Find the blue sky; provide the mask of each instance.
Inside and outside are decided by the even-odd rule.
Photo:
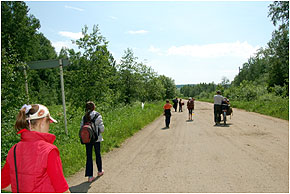
[[[258,48],[265,47],[271,38],[274,27],[268,17],[268,7],[273,1],[181,1],[107,1],[25,1],[30,9],[29,13],[33,15],[40,20],[41,26],[40,31],[47,37],[58,53],[63,46],[77,50],[76,46],[72,44],[71,40],[79,39],[83,27],[87,25],[90,33],[94,25],[98,25],[101,33],[109,42],[109,49],[118,63],[127,48],[132,49],[138,62],[142,62],[151,67],[160,75],[165,75],[174,79],[176,84],[195,84],[204,82],[208,83],[212,82],[219,83],[225,75],[231,82],[238,73],[238,68],[242,66],[251,55],[252,57]]]

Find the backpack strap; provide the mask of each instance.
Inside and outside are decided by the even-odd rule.
[[[17,193],[19,193],[18,177],[17,167],[16,160],[16,149],[17,143],[14,148],[14,159],[15,169],[16,179],[17,189]]]
[[[99,131],[95,124],[95,120],[99,117],[100,113],[96,112],[96,113],[92,120],[91,121],[93,124],[95,129],[96,135],[97,133],[97,139],[99,135]]]

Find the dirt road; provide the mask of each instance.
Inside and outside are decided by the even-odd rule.
[[[84,170],[67,179],[72,192],[113,193],[117,192],[126,193],[145,193],[152,192],[156,193],[177,192],[201,193],[212,192],[279,192],[289,192],[289,122],[283,120],[235,109],[232,118],[228,119],[229,127],[213,127],[213,104],[200,102],[195,102],[194,122],[187,121],[188,113],[184,106],[184,113],[173,112],[169,129],[164,129],[165,124],[163,115],[129,139],[119,148],[103,156],[103,167],[105,171],[104,176],[89,184],[84,176]]]

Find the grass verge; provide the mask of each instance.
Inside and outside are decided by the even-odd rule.
[[[243,109],[247,111],[254,112],[274,117],[279,118],[286,120],[289,120],[289,99],[285,98],[283,98],[271,95],[263,95],[265,96],[261,96],[258,100],[248,101],[235,101],[231,100],[230,102],[232,107],[234,108],[238,108]],[[208,102],[213,103],[213,99],[197,99],[200,101]]]
[[[101,144],[101,151],[103,154],[121,145],[123,141],[153,121],[162,114],[164,102],[153,102],[151,103],[146,103],[144,109],[141,108],[141,103],[137,103],[127,106],[116,108],[116,109],[104,112],[100,112],[103,118],[105,129],[103,136],[104,140]],[[75,173],[85,166],[86,160],[85,145],[81,144],[78,136],[79,132],[81,119],[84,114],[84,110],[80,109],[75,109],[69,106],[67,108],[68,135],[66,135],[64,126],[63,115],[63,109],[61,105],[57,105],[53,106],[49,106],[50,114],[59,122],[56,124],[52,124],[50,128],[52,130],[49,132],[56,135],[55,145],[59,148],[65,178]],[[5,134],[1,136],[1,167],[4,166],[6,157],[9,149],[20,140],[19,135],[17,135],[13,128],[15,120],[11,119],[9,123],[5,123],[6,128]]]
[[[146,103],[143,110],[140,103],[136,103],[132,105],[119,108],[110,111],[104,112],[100,112],[103,118],[104,123],[105,127],[105,131],[103,134],[104,141],[101,144],[101,152],[104,153],[108,152],[114,148],[118,147],[128,138],[161,115],[163,111],[162,106],[165,102],[157,102],[153,103]],[[68,120],[68,131],[69,135],[67,137],[64,133],[64,129],[60,127],[63,126],[61,122],[58,126],[57,125],[58,129],[53,130],[52,133],[56,134],[57,138],[56,137],[55,145],[59,148],[65,177],[69,176],[75,173],[85,166],[86,158],[85,149],[85,145],[80,144],[80,141],[78,136],[80,125],[81,119],[84,114],[84,111],[79,109],[72,112],[68,114],[69,119]],[[59,112],[52,113],[52,115],[57,115],[62,116],[62,107],[54,107],[53,110],[58,110]]]

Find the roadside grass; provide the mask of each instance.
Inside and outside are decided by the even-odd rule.
[[[99,113],[102,115],[105,127],[105,131],[103,134],[103,138],[104,140],[101,144],[101,152],[104,153],[108,152],[114,148],[120,147],[121,143],[128,138],[161,115],[163,111],[162,106],[164,102],[157,102],[153,103],[146,103],[143,110],[141,107],[141,103],[136,103],[132,105],[119,108],[113,110]],[[59,139],[58,135],[55,144],[59,148],[63,166],[64,174],[66,177],[71,175],[75,173],[85,166],[86,160],[85,145],[80,144],[79,136],[78,135],[80,127],[80,123],[83,115],[84,115],[84,111],[79,109],[74,111],[73,115],[77,115],[69,120],[69,129],[68,127],[69,134],[67,139],[65,134],[61,135]]]
[[[239,101],[231,100],[230,102],[232,107],[235,108],[243,109],[247,111],[254,112],[274,117],[279,118],[286,120],[289,120],[289,99],[287,98],[282,98],[277,96],[271,95],[264,95],[258,98],[258,100],[248,101]],[[197,99],[200,101],[208,102],[213,103],[213,99]]]
[[[104,140],[101,144],[101,151],[103,154],[113,149],[118,147],[129,137],[153,121],[162,114],[164,102],[159,102],[145,103],[144,109],[141,108],[141,103],[135,103],[131,105],[117,108],[109,111],[100,112],[103,118],[105,129],[103,136]],[[80,144],[79,135],[80,124],[83,114],[84,116],[84,110],[80,109],[74,109],[68,105],[67,110],[67,115],[68,135],[66,135],[64,126],[63,115],[63,109],[61,105],[48,106],[52,116],[59,122],[56,124],[51,124],[51,133],[56,135],[55,145],[59,148],[65,178],[75,173],[85,166],[86,160],[85,145]],[[16,144],[19,140],[19,135],[16,135],[16,132],[12,132],[8,137],[13,139]],[[1,166],[3,167],[6,157],[1,159]],[[9,123],[9,126],[13,126],[15,121]],[[11,147],[4,148],[7,152]],[[3,149],[3,144],[2,143],[1,149]]]

